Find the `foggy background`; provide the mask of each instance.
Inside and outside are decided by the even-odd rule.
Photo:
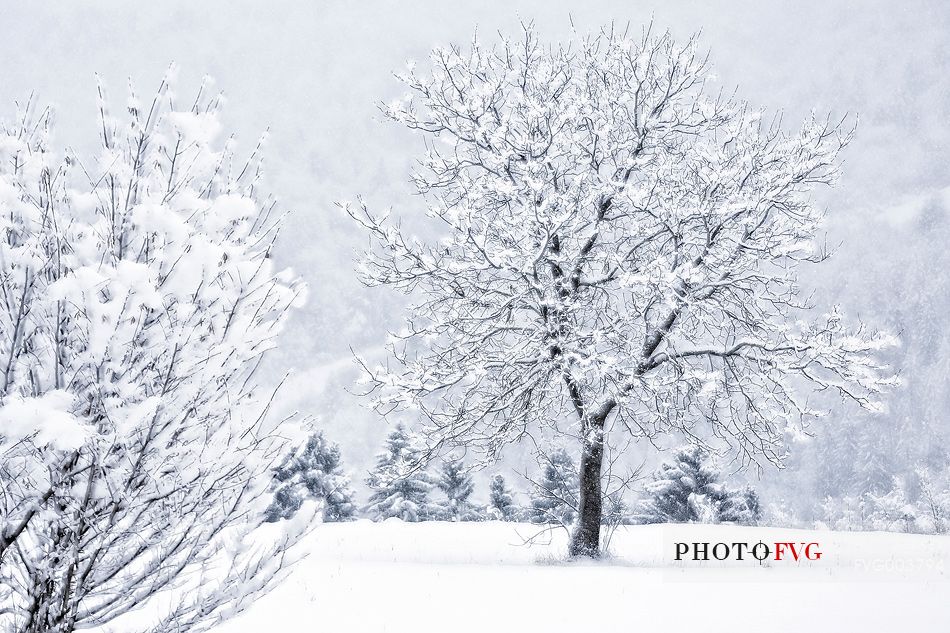
[[[266,370],[272,379],[294,370],[282,393],[281,408],[318,416],[329,438],[341,444],[345,462],[359,487],[388,427],[347,391],[357,376],[350,349],[372,357],[399,322],[399,301],[385,291],[363,289],[352,274],[355,252],[364,241],[333,203],[362,194],[373,208],[408,214],[418,206],[406,181],[411,162],[422,150],[421,139],[381,119],[375,104],[403,95],[392,73],[413,58],[423,64],[433,44],[467,43],[477,27],[480,39],[493,40],[497,29],[516,34],[521,20],[532,20],[550,42],[570,37],[571,21],[582,35],[612,21],[638,31],[650,19],[681,39],[700,29],[721,86],[758,106],[784,110],[787,127],[796,127],[808,112],[860,115],[856,139],[845,153],[843,176],[837,188],[820,196],[829,209],[828,244],[841,246],[831,262],[802,273],[823,309],[839,302],[847,314],[900,332],[904,346],[891,356],[907,384],[890,398],[889,413],[873,418],[846,406],[814,429],[816,440],[796,445],[787,471],[761,473],[763,501],[784,497],[805,508],[809,500],[861,485],[869,475],[884,479],[922,459],[939,459],[947,447],[950,355],[950,255],[946,249],[950,232],[950,2],[639,2],[487,2],[477,5],[443,2],[269,2],[56,2],[0,7],[0,119],[14,116],[14,100],[55,104],[56,140],[82,152],[93,149],[97,135],[95,72],[105,80],[114,111],[124,107],[130,77],[141,97],[149,98],[172,60],[181,67],[176,92],[184,102],[193,97],[203,74],[211,75],[227,98],[222,122],[248,152],[267,128],[267,185],[290,213],[276,256],[310,283],[310,300],[293,318]]]

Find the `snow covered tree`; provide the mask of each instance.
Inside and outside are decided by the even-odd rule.
[[[641,504],[638,514],[640,522],[645,523],[675,522],[673,523],[698,522],[707,517],[711,523],[715,516],[715,510],[710,514],[709,509],[714,503],[713,499],[719,497],[720,487],[718,481],[719,472],[707,460],[707,454],[699,447],[691,446],[677,450],[670,461],[663,463],[653,477],[653,481],[646,485],[645,489],[649,497]]]
[[[416,437],[400,422],[387,437],[385,452],[379,453],[376,466],[367,479],[367,485],[373,490],[366,512],[377,521],[395,517],[410,522],[424,521],[432,518],[435,512],[428,497],[435,485],[434,479],[425,469],[424,454]]]
[[[726,488],[724,497],[720,502],[717,518],[718,522],[731,523],[742,525],[757,525],[762,515],[761,503],[757,493],[751,486],[747,486],[741,490],[733,490]]]
[[[559,448],[550,453],[541,455],[542,467],[541,477],[537,481],[533,481],[531,500],[530,518],[533,523],[560,525],[566,527],[572,526],[577,516],[578,477],[576,464],[565,449]]]
[[[680,523],[693,522],[708,523],[729,522],[751,525],[756,524],[761,512],[757,495],[751,488],[732,490],[720,482],[721,474],[705,450],[697,446],[687,446],[676,451],[671,461],[663,463],[653,477],[653,481],[646,485],[647,498],[640,503],[636,515],[637,520],[642,523]]]
[[[38,112],[30,104],[0,129],[0,503],[0,632],[34,633],[107,627],[135,608],[155,617],[116,626],[122,631],[202,631],[238,611],[269,585],[284,563],[285,539],[264,550],[246,537],[260,523],[271,462],[284,448],[284,422],[267,415],[274,392],[257,383],[256,371],[303,289],[289,272],[276,269],[270,254],[281,222],[272,200],[261,196],[260,147],[239,161],[232,141],[221,141],[217,99],[204,84],[196,99],[177,101],[166,77],[153,99],[142,102],[133,91],[122,114],[111,116],[100,85],[99,117],[94,127],[102,148],[92,159],[56,151],[50,136],[50,110]]]
[[[906,482],[899,478],[895,477],[890,490],[883,494],[867,493],[863,498],[866,505],[866,516],[867,526],[870,530],[914,533],[918,531],[918,509],[909,497],[906,487]]]
[[[490,485],[489,507],[488,509],[491,517],[497,520],[508,521],[517,521],[520,515],[520,510],[514,501],[513,495],[506,482],[503,475],[499,474],[495,474],[492,478]]]
[[[924,467],[916,467],[915,472],[918,482],[919,493],[918,497],[919,517],[918,522],[926,533],[941,534],[946,533],[950,527],[950,462],[947,462],[942,471],[935,472],[931,469]]]
[[[829,528],[837,531],[858,530],[868,529],[868,505],[866,496],[847,495],[835,497],[829,496],[822,500],[819,510],[820,519],[814,523],[817,528]]]
[[[747,104],[707,89],[711,70],[694,37],[679,45],[668,33],[637,36],[611,30],[562,46],[541,42],[529,24],[521,37],[490,47],[475,39],[467,51],[455,46],[433,50],[428,76],[412,67],[401,77],[411,95],[386,107],[388,117],[431,139],[412,179],[435,226],[428,234],[413,223],[413,236],[362,202],[343,206],[374,240],[359,270],[364,284],[393,286],[411,297],[406,327],[388,344],[393,363],[364,367],[376,407],[384,413],[402,406],[421,411],[428,423],[425,435],[433,445],[464,445],[496,457],[504,445],[543,430],[581,438],[579,516],[569,549],[573,555],[595,555],[599,552],[605,448],[625,446],[607,431],[649,438],[676,431],[726,442],[746,461],[781,463],[787,452],[786,442],[815,411],[804,397],[811,385],[873,410],[893,378],[876,353],[895,339],[860,325],[850,328],[837,307],[814,319],[796,276],[799,262],[819,262],[826,256],[816,241],[825,213],[808,192],[836,180],[838,153],[850,139],[850,130],[813,116],[794,132]]]
[[[349,478],[343,471],[339,446],[326,440],[322,432],[312,434],[303,447],[287,455],[274,472],[274,497],[265,514],[265,521],[272,522],[292,517],[299,509],[305,499],[310,498],[321,502],[324,523],[351,520],[355,514],[354,495]]]
[[[474,483],[467,471],[462,459],[449,456],[443,460],[436,484],[446,497],[438,512],[440,518],[449,521],[474,521],[483,520],[479,509],[468,500],[474,491]]]

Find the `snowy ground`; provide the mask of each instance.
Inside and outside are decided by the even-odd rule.
[[[880,533],[809,532],[799,530],[698,525],[622,527],[611,540],[612,560],[595,563],[563,563],[566,535],[557,532],[528,547],[522,542],[538,532],[534,525],[495,523],[437,523],[408,524],[392,520],[379,524],[366,521],[322,525],[306,538],[309,554],[273,592],[213,633],[248,633],[298,631],[434,632],[589,631],[712,631],[879,632],[950,630],[950,538]],[[820,542],[821,561],[759,563],[754,561],[675,563],[674,542]]]

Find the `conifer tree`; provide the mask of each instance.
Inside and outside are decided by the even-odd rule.
[[[318,431],[310,436],[304,447],[288,455],[274,471],[274,499],[265,514],[265,521],[272,522],[292,517],[308,497],[323,503],[323,518],[325,522],[347,521],[353,518],[356,509],[353,501],[354,493],[350,486],[350,479],[343,473],[339,445],[326,440],[322,432]]]
[[[744,489],[736,491],[724,488],[725,495],[720,502],[718,512],[718,521],[743,525],[753,525],[757,524],[762,514],[761,505],[757,492],[747,485]]]
[[[389,518],[397,518],[411,522],[424,521],[433,518],[434,513],[429,501],[429,494],[434,486],[433,477],[424,469],[423,454],[415,437],[403,424],[398,424],[387,438],[385,450],[378,455],[376,466],[367,478],[367,484],[373,491],[366,511],[375,520],[380,521]]]
[[[560,524],[566,527],[574,523],[577,511],[578,483],[578,471],[575,463],[565,449],[559,448],[548,455],[543,455],[542,479],[534,483],[530,515],[532,522],[542,524]]]
[[[513,495],[509,489],[503,475],[499,474],[495,474],[492,479],[490,485],[490,494],[489,511],[494,519],[505,521],[516,521],[520,514],[519,509],[514,502]]]
[[[651,483],[646,486],[648,497],[639,504],[636,519],[641,523],[729,522],[753,525],[759,520],[760,506],[757,495],[751,489],[733,490],[720,483],[720,472],[705,450],[697,446],[688,446],[676,450],[671,461],[663,463],[654,475]]]
[[[605,495],[604,499],[605,503],[603,509],[602,524],[615,526],[631,522],[628,512],[629,509],[623,498],[624,489],[619,489]]]
[[[448,457],[443,461],[436,485],[444,493],[446,498],[442,504],[439,514],[443,520],[452,521],[476,521],[482,518],[477,508],[469,500],[474,490],[474,484],[472,478],[468,473],[462,459],[453,457]]]

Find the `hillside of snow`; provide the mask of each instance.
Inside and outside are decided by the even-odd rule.
[[[565,563],[566,534],[562,531],[540,533],[537,525],[504,523],[404,523],[396,519],[380,523],[363,521],[319,525],[300,546],[307,552],[282,584],[238,617],[215,629],[214,633],[282,633],[286,631],[355,631],[378,632],[590,631],[600,633],[642,631],[698,631],[881,632],[950,630],[950,537],[878,533],[852,533],[711,525],[621,526],[611,539],[611,558],[600,562]],[[776,560],[674,561],[675,542],[754,543],[818,542],[819,560]]]

